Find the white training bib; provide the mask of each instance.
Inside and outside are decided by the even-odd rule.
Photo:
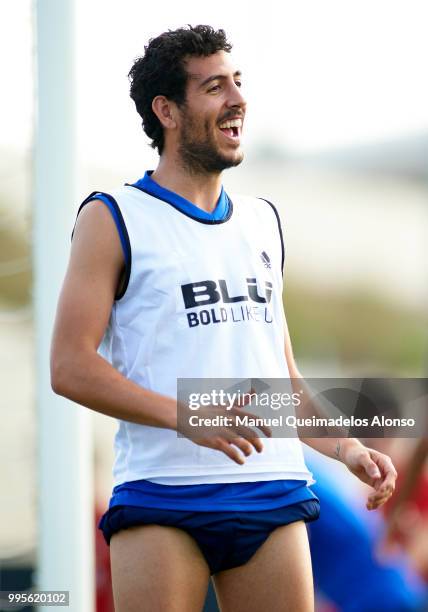
[[[178,378],[289,378],[284,351],[284,318],[282,298],[283,282],[282,277],[283,249],[279,223],[275,209],[266,201],[251,197],[231,196],[230,214],[222,221],[203,221],[190,216],[170,204],[133,186],[125,186],[111,193],[110,197],[116,207],[131,254],[129,279],[124,294],[115,301],[100,351],[122,374],[140,386],[176,398]],[[114,485],[128,481],[150,479],[160,482],[191,484],[282,479],[307,479],[310,484],[313,480],[305,465],[300,440],[296,438],[278,439],[263,439],[263,453],[252,453],[243,466],[238,465],[221,452],[203,447],[177,435],[174,431],[119,420],[119,429],[115,437]]]

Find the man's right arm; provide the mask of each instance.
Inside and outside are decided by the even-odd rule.
[[[103,202],[95,200],[83,208],[77,220],[73,238],[69,263],[58,304],[51,350],[51,384],[55,392],[89,408],[109,416],[142,424],[172,429],[176,428],[176,400],[143,388],[121,374],[97,352],[109,320],[116,290],[124,265],[124,258],[120,240],[112,216]]]

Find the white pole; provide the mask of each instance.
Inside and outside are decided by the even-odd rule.
[[[49,349],[56,305],[69,254],[72,211],[76,209],[76,152],[74,46],[74,0],[36,0],[37,96],[35,154],[34,261],[35,270],[34,299],[36,330],[36,353],[39,469],[38,476],[39,540],[36,587],[43,590],[70,590],[70,611],[92,612],[94,608],[94,515],[92,475],[93,467],[89,411],[54,395],[50,388],[49,365]],[[51,612],[52,607],[40,607],[42,611]]]

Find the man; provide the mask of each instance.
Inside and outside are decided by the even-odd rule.
[[[247,105],[241,90],[241,74],[232,61],[225,33],[204,25],[166,32],[151,41],[130,71],[131,93],[144,128],[161,157],[155,171],[111,194],[93,193],[82,204],[75,227],[70,262],[60,298],[52,348],[52,384],[54,391],[94,410],[119,419],[119,429],[116,437],[115,486],[110,506],[101,523],[105,539],[110,543],[114,597],[117,611],[152,610],[193,612],[201,609],[211,573],[222,610],[235,612],[267,609],[306,612],[314,609],[311,567],[305,522],[318,518],[318,501],[307,485],[311,481],[298,438],[260,440],[260,432],[242,427],[218,427],[215,435],[178,437],[176,392],[177,378],[298,378],[282,306],[283,245],[279,217],[274,207],[265,200],[226,194],[221,183],[221,172],[242,162],[241,137]],[[392,493],[396,474],[389,458],[348,439],[307,441],[323,453],[344,462],[352,472],[375,487],[368,501],[368,509],[379,507]]]

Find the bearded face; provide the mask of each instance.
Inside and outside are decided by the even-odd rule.
[[[231,147],[222,141],[225,137],[223,129],[218,126],[225,123],[225,118],[219,121],[209,117],[195,116],[185,105],[182,115],[182,124],[179,141],[178,155],[186,169],[193,173],[219,173],[226,169],[239,165],[242,161],[244,156],[241,146]],[[227,128],[229,135],[225,138],[239,140],[237,129]],[[242,125],[242,120],[238,121]]]
[[[206,57],[190,57],[185,66],[189,76],[186,93],[186,101],[180,108],[180,115],[177,152],[180,163],[191,173],[219,173],[225,169],[239,165],[243,159],[243,152],[241,146],[241,137],[246,104],[241,91],[241,73],[235,70],[228,53],[222,51]]]

